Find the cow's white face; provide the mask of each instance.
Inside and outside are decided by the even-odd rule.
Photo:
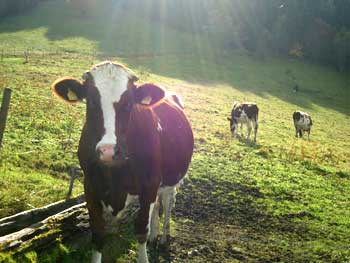
[[[109,62],[105,62],[96,66],[90,70],[83,74],[83,78],[89,87],[86,97],[87,101],[87,119],[93,120],[89,122],[89,130],[94,129],[96,132],[98,140],[95,147],[101,161],[107,164],[112,164],[115,157],[116,159],[118,141],[117,140],[116,121],[117,123],[117,111],[123,94],[127,91],[129,81],[136,77],[120,65]]]
[[[122,94],[126,91],[130,75],[125,69],[109,62],[105,63],[106,64],[101,64],[84,74],[84,78],[92,77],[95,86],[99,93],[100,97],[100,102],[103,118],[104,134],[101,140],[96,144],[96,150],[104,146],[113,145],[117,145],[116,129],[116,119],[115,104],[119,102]]]

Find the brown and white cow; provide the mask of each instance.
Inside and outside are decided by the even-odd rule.
[[[158,235],[159,225],[159,199],[164,209],[164,227],[160,242],[165,243],[169,234],[169,223],[171,211],[175,201],[176,187],[186,174],[192,156],[194,140],[190,124],[183,111],[183,104],[177,95],[168,95],[165,90],[153,84],[145,84],[138,87],[133,84],[137,79],[134,74],[121,65],[109,62],[105,62],[93,67],[83,74],[83,81],[66,77],[56,80],[53,85],[53,91],[61,98],[70,103],[86,100],[86,120],[81,135],[78,152],[79,161],[84,173],[84,187],[92,233],[92,240],[96,247],[92,257],[92,262],[101,262],[106,222],[105,218],[108,213],[118,217],[133,199],[137,198],[141,207],[135,220],[135,232],[139,245],[137,262],[142,263],[148,262],[146,246],[147,240],[155,241]]]
[[[230,122],[230,128],[233,135],[234,136],[238,135],[237,134],[238,124],[240,123],[241,134],[243,137],[243,132],[242,127],[244,122],[247,126],[248,132],[247,139],[251,138],[250,137],[252,127],[253,125],[254,131],[254,142],[256,141],[256,137],[258,128],[258,114],[259,110],[256,104],[255,103],[245,102],[234,102],[231,114],[231,118],[227,118]]]
[[[311,130],[311,127],[313,124],[312,120],[309,114],[301,111],[295,111],[293,114],[293,120],[296,132],[296,135],[294,136],[298,137],[298,135],[301,139],[303,137],[303,133],[306,132],[308,133],[308,138],[309,138]]]

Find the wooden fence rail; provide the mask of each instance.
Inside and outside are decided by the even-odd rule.
[[[33,224],[61,211],[69,208],[74,205],[80,204],[85,201],[84,195],[82,194],[74,198],[67,200],[63,200],[50,204],[46,206],[25,211],[12,216],[7,217],[0,219],[0,236],[7,235],[13,232],[18,231]]]

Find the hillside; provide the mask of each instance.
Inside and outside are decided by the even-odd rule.
[[[70,106],[59,101],[51,94],[50,85],[56,78],[66,75],[78,78],[94,64],[107,59],[124,63],[134,70],[140,78],[140,82],[156,82],[177,93],[184,99],[186,111],[193,126],[195,138],[195,154],[183,188],[179,191],[173,224],[172,243],[168,251],[151,251],[152,262],[314,262],[345,262],[350,260],[349,238],[350,234],[350,105],[350,77],[329,68],[294,59],[273,57],[262,60],[250,55],[243,50],[227,51],[215,47],[205,34],[182,31],[140,15],[141,11],[117,6],[115,10],[100,10],[94,13],[81,14],[79,10],[62,1],[47,1],[24,15],[3,19],[0,24],[0,93],[4,87],[12,87],[13,93],[3,147],[0,151],[0,217],[64,198],[68,185],[67,169],[78,162],[75,155],[84,116],[85,105]],[[255,101],[260,109],[257,143],[231,137],[228,120],[233,100]],[[79,246],[69,243],[63,243],[44,254],[29,253],[14,262],[85,262],[91,256],[85,251],[91,247],[84,239]],[[122,233],[122,242],[118,243],[112,238],[113,243],[107,247],[107,262],[128,262],[135,258],[135,241],[130,233],[132,226],[126,226]],[[309,140],[295,138],[291,114],[296,109],[309,112],[315,122]],[[74,194],[82,192],[82,183],[75,185]],[[295,94],[292,89],[297,82],[301,91]],[[25,62],[24,52],[29,55]]]

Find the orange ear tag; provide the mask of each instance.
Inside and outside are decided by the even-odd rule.
[[[78,99],[77,95],[70,89],[68,89],[68,91],[67,96],[68,100],[73,101],[77,101]]]

